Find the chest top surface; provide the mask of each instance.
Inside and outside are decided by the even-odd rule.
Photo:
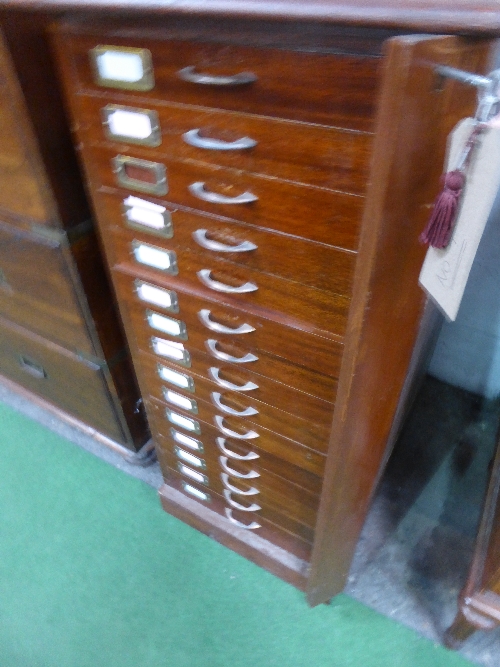
[[[3,0],[2,7],[37,10],[60,10],[65,9],[139,11],[143,13],[154,13],[188,15],[196,14],[207,16],[213,15],[284,20],[308,20],[337,23],[347,25],[373,26],[430,32],[464,33],[470,35],[484,34],[495,35],[500,34],[500,4],[495,0],[456,0],[452,3],[447,0],[354,0],[275,0],[271,2],[267,0]]]

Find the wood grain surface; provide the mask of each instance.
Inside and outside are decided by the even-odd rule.
[[[217,348],[239,358],[250,352],[260,358],[248,363],[234,363],[239,368],[249,367],[253,371],[267,376],[284,384],[288,384],[288,369],[291,364],[296,368],[296,388],[304,392],[331,402],[336,388],[335,371],[340,363],[341,347],[317,336],[311,336],[295,330],[286,328],[273,321],[264,321],[246,317],[245,313],[233,311],[228,308],[198,300],[195,296],[177,291],[180,307],[178,316],[158,307],[152,307],[151,311],[162,313],[186,324],[188,345],[189,349],[207,352],[206,340],[217,339]],[[161,335],[162,331],[152,328],[147,319],[147,304],[143,304],[133,293],[123,293],[120,288],[119,296],[126,305],[129,316],[135,318],[134,330],[145,329],[147,336]],[[211,307],[215,318],[226,324],[248,323],[255,327],[255,331],[245,334],[217,334],[209,330],[200,321],[198,314],[200,309]],[[304,373],[310,369],[311,373]]]
[[[240,169],[251,173],[267,175],[285,180],[361,195],[365,192],[371,151],[372,135],[368,133],[258,116],[248,113],[237,113],[172,103],[148,100],[145,109],[154,111],[158,114],[162,143],[156,148],[145,149],[151,159],[166,158],[189,160]],[[82,111],[81,121],[83,128],[93,142],[101,142],[106,137],[102,123],[102,109],[109,105],[130,110],[145,108],[141,101],[132,100],[125,101],[123,94],[110,94],[106,91],[92,95],[81,96],[79,100]],[[247,136],[257,144],[249,149],[229,150],[217,150],[192,146],[183,139],[183,134],[194,129],[199,129],[199,136],[230,143]],[[127,141],[110,138],[114,143],[127,145]]]
[[[418,278],[426,249],[418,241],[418,235],[425,225],[429,209],[437,193],[448,133],[459,120],[475,109],[475,91],[449,82],[443,91],[436,88],[433,63],[442,63],[473,71],[482,71],[486,64],[491,44],[486,41],[473,42],[453,37],[430,38],[415,36],[388,41],[374,153],[375,168],[368,195],[351,311],[325,475],[325,488],[320,509],[308,588],[308,600],[313,604],[325,601],[343,587],[372,492],[391,444],[388,439],[408,370],[425,305],[425,296],[418,284]]]
[[[169,240],[152,228],[145,225],[131,224],[123,211],[123,202],[129,195],[128,191],[122,190],[115,193],[101,192],[95,196],[100,200],[102,211],[102,225],[111,228],[140,230],[151,237],[151,244],[159,243],[171,247],[180,247],[195,253],[207,260],[216,258],[301,284],[347,296],[351,294],[356,253],[342,250],[289,235],[223,219],[178,207],[148,196],[144,200],[165,206],[170,213],[173,235]],[[206,229],[206,239],[233,246],[247,241],[258,247],[249,252],[221,252],[204,249],[193,237],[196,231]]]
[[[166,167],[168,193],[159,200],[218,216],[285,233],[349,250],[356,250],[359,240],[359,232],[364,204],[364,197],[282,181],[278,181],[238,170],[203,164],[157,158],[152,161]],[[112,159],[122,154],[112,144],[87,147],[94,166],[98,170],[100,185],[113,189],[121,185],[113,170]],[[189,191],[189,186],[197,182],[203,182],[207,191],[228,197],[235,197],[246,192],[252,193],[258,200],[246,204],[214,203],[203,200]],[[126,156],[146,160],[152,156],[136,145]],[[128,188],[133,195],[140,196],[142,192]]]

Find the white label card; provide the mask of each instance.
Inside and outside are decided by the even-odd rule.
[[[188,388],[190,384],[189,377],[171,370],[163,366],[161,366],[159,370],[159,374],[162,379],[175,385],[182,388]]]
[[[162,270],[168,270],[171,266],[171,253],[168,251],[164,251],[145,244],[139,244],[133,250],[135,258],[138,262]]]
[[[119,136],[128,137],[141,140],[147,139],[152,133],[151,121],[148,115],[143,113],[123,110],[116,110],[109,114],[107,120],[110,133]]]
[[[97,65],[100,76],[103,79],[133,83],[140,81],[144,75],[142,59],[139,54],[130,53],[119,51],[111,51],[111,50],[97,56]]]
[[[169,390],[164,391],[164,396],[166,400],[186,410],[191,411],[195,408],[195,402],[181,395]]]
[[[153,351],[160,356],[164,356],[176,360],[182,360],[186,357],[184,345],[182,344],[157,338],[152,338],[152,343]]]
[[[170,421],[175,424],[185,429],[190,431],[194,431],[198,430],[197,427],[197,422],[188,418],[173,412],[169,412],[167,416]]]
[[[144,301],[165,308],[171,308],[172,304],[172,297],[170,292],[142,282],[137,289],[137,293],[139,298]]]
[[[165,317],[156,313],[150,313],[148,316],[148,321],[151,327],[160,331],[176,336],[181,336],[181,326],[179,322],[170,318]]]
[[[465,288],[475,256],[500,184],[500,127],[491,126],[485,129],[480,136],[479,145],[475,147],[471,162],[466,173],[466,181],[461,199],[459,212],[451,240],[447,248],[443,249],[429,248],[420,275],[419,282],[451,321],[456,319]],[[446,172],[454,169],[473,128],[473,119],[465,119],[458,124],[450,137]]]
[[[195,439],[185,435],[172,429],[174,439],[178,442],[195,450],[200,451],[201,449],[200,443]]]
[[[166,208],[143,199],[129,195],[123,202],[126,208],[126,215],[129,221],[138,224],[144,225],[159,230],[165,228],[165,216]]]

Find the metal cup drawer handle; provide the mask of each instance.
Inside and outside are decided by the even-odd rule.
[[[212,279],[210,269],[203,269],[197,272],[197,275],[200,281],[208,288],[218,292],[237,294],[253,292],[258,290],[258,286],[251,282],[247,282],[237,287],[234,287]]]
[[[188,82],[202,85],[215,86],[238,86],[251,84],[257,80],[257,76],[251,72],[242,72],[232,75],[214,75],[196,72],[195,66],[188,66],[178,71],[177,76],[181,79]]]
[[[216,442],[221,452],[226,456],[233,459],[238,460],[244,461],[255,460],[260,458],[259,454],[251,451],[244,455],[240,455],[232,451],[227,448],[225,438],[217,437]]]
[[[230,382],[223,380],[219,377],[220,369],[215,367],[211,367],[208,369],[208,373],[211,379],[215,381],[220,387],[230,390],[237,391],[248,391],[258,389],[258,385],[253,382],[249,381],[243,385],[236,385]]]
[[[208,150],[229,151],[244,150],[252,148],[257,145],[256,141],[248,137],[242,137],[234,141],[229,142],[223,140],[205,137],[200,136],[201,128],[197,128],[188,131],[182,135],[184,142],[194,147]]]
[[[223,412],[227,414],[242,417],[248,416],[252,416],[258,414],[258,410],[250,406],[240,411],[233,409],[222,403],[221,398],[221,394],[218,392],[212,392],[211,397],[215,405]]]
[[[236,494],[246,496],[256,495],[260,493],[258,489],[254,487],[251,487],[247,490],[243,490],[236,487],[230,483],[229,479],[229,475],[226,473],[221,473],[221,479],[225,487],[233,493]]]
[[[231,437],[235,439],[246,440],[254,439],[259,437],[258,433],[252,430],[248,431],[244,434],[239,433],[231,430],[224,426],[224,417],[219,415],[215,415],[214,420],[216,425],[222,433],[228,437]]]
[[[236,363],[247,363],[257,361],[258,357],[252,353],[248,353],[241,357],[235,357],[226,353],[222,352],[217,349],[217,344],[218,342],[214,339],[208,339],[205,344],[210,353],[216,358],[220,360]]]
[[[200,320],[209,330],[220,333],[229,334],[242,334],[254,332],[255,328],[250,325],[245,323],[235,328],[228,327],[220,324],[210,319],[211,310],[207,309],[203,309],[198,312],[198,316]]]
[[[193,239],[202,247],[209,250],[217,252],[248,252],[257,249],[257,245],[249,241],[244,241],[236,245],[229,245],[207,238],[207,234],[210,231],[206,229],[199,229],[194,231],[192,235]]]
[[[220,464],[224,471],[229,475],[235,477],[239,479],[255,479],[260,477],[260,474],[256,470],[251,470],[247,473],[241,473],[233,469],[228,466],[228,458],[224,456],[219,457]]]
[[[231,197],[207,190],[204,182],[200,181],[191,184],[187,187],[190,193],[197,198],[210,203],[216,204],[231,205],[248,204],[258,201],[258,197],[251,192],[247,191],[233,197]]]
[[[225,498],[229,505],[238,510],[242,511],[253,512],[258,511],[262,508],[256,503],[252,503],[251,505],[247,506],[238,503],[232,499],[230,490],[224,489],[223,493]]]
[[[225,510],[226,515],[229,521],[236,526],[248,530],[256,530],[262,526],[253,520],[251,524],[245,524],[239,521],[232,516],[232,509],[226,507]]]

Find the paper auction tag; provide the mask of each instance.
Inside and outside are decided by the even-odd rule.
[[[419,282],[451,321],[455,321],[475,256],[500,184],[500,128],[493,124],[483,130],[466,174],[466,182],[461,200],[459,213],[450,243],[445,249],[429,248],[420,275]],[[446,172],[454,169],[474,126],[473,120],[468,118],[458,124],[450,136]]]

